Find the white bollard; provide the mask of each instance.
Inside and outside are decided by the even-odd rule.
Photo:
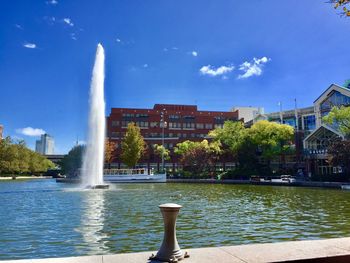
[[[166,262],[176,262],[190,256],[186,253],[184,254],[181,250],[177,241],[176,234],[176,221],[179,211],[182,206],[177,204],[167,203],[168,204],[163,204],[159,206],[163,217],[164,223],[164,236],[162,244],[156,256],[152,255],[150,259]]]

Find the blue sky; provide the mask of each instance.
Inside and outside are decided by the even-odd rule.
[[[300,106],[309,106],[318,95],[332,83],[341,84],[350,77],[350,62],[348,52],[350,40],[350,19],[338,16],[337,11],[324,1],[316,0],[301,1],[297,0],[282,1],[276,0],[235,1],[231,0],[120,0],[88,1],[38,0],[32,1],[2,0],[0,10],[0,121],[5,127],[5,135],[26,139],[27,145],[33,148],[36,136],[29,136],[45,131],[55,137],[56,153],[65,153],[72,147],[77,138],[84,140],[86,134],[89,86],[97,42],[103,43],[106,55],[106,69],[105,90],[108,115],[111,107],[152,107],[156,103],[197,104],[201,110],[228,110],[234,106],[263,106],[267,112],[278,111],[278,102],[281,101],[285,109],[294,108],[294,97]]]

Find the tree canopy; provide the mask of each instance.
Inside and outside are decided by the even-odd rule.
[[[56,166],[54,164],[43,156],[27,148],[24,141],[15,142],[9,137],[0,140],[0,174],[33,174],[46,172],[49,168],[53,168]]]
[[[350,0],[329,0],[329,2],[333,4],[334,8],[339,10],[340,8],[341,12],[341,15],[344,15],[348,17],[350,16]]]
[[[174,150],[175,153],[180,155],[180,161],[183,166],[184,170],[191,172],[196,176],[201,176],[205,172],[212,172],[215,168],[215,164],[219,157],[221,153],[221,145],[219,141],[214,141],[210,143],[206,140],[199,142],[195,142],[187,140],[181,143],[178,143]]]
[[[262,120],[252,125],[252,126],[248,131],[248,135],[253,144],[257,145],[262,152],[263,157],[267,159],[267,160],[271,160],[274,156],[278,155],[283,154],[290,150],[291,146],[290,142],[293,140],[294,130],[291,126],[274,122],[270,122],[265,120]]]
[[[234,154],[239,150],[245,139],[246,135],[246,130],[242,122],[226,121],[223,126],[223,128],[217,128],[209,132],[209,136],[215,140],[215,141],[219,141],[222,145],[228,148],[230,152]]]
[[[162,145],[154,144],[153,147],[154,153],[161,158],[163,155],[164,159],[165,160],[169,160],[170,158],[170,151],[167,149]]]
[[[333,107],[329,113],[329,114],[323,117],[323,121],[327,124],[335,126],[338,126],[340,131],[346,138],[350,138],[350,107],[342,106],[338,107]]]
[[[327,151],[330,157],[329,159],[331,164],[334,166],[340,166],[344,168],[345,175],[346,174],[349,178],[350,174],[350,141],[348,140],[338,140],[334,142],[328,147]]]
[[[73,174],[76,170],[80,169],[82,165],[82,161],[83,155],[85,149],[85,145],[77,145],[72,148],[67,155],[66,154],[62,160],[60,165],[63,172],[63,173],[68,174]]]
[[[113,160],[115,151],[116,151],[116,143],[108,139],[105,140],[104,157],[104,161],[109,167]]]
[[[131,168],[134,167],[141,158],[145,152],[146,146],[145,142],[140,132],[140,128],[133,123],[129,123],[127,128],[126,133],[122,141],[121,146],[122,150],[121,159],[127,166]]]

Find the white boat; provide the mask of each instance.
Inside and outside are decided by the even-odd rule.
[[[115,183],[165,183],[166,181],[166,173],[158,174],[154,174],[152,170],[148,174],[148,169],[104,169],[104,182]]]
[[[344,190],[350,190],[350,185],[348,184],[344,185],[341,185],[341,188]]]

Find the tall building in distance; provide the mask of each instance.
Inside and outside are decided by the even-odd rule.
[[[45,155],[49,155],[54,154],[54,138],[47,134],[42,134],[40,140],[37,140],[36,143],[35,151],[41,154]]]
[[[0,124],[0,141],[3,137],[3,125]]]

